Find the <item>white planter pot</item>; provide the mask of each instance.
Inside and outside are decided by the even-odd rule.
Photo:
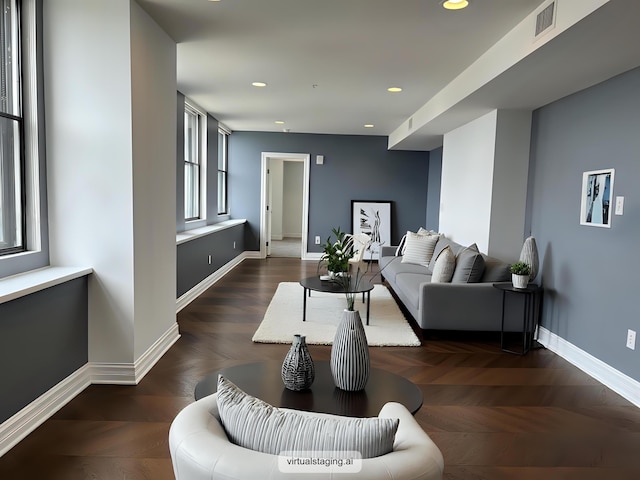
[[[528,285],[529,279],[529,275],[520,275],[512,274],[512,281],[514,288],[520,288],[525,289]]]

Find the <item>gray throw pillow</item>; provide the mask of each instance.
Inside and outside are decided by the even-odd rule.
[[[476,244],[475,243],[464,249],[457,255],[456,266],[451,283],[475,283],[480,282],[484,273],[485,265],[484,257],[479,252]]]
[[[485,265],[485,270],[482,278],[482,282],[498,282],[509,281],[511,280],[510,265],[498,259],[484,255]]]
[[[292,410],[280,409],[249,395],[221,375],[218,380],[217,401],[220,419],[230,441],[245,448],[269,454],[277,455],[283,452],[360,452],[363,458],[371,458],[383,455],[392,451],[399,420],[387,418],[355,418],[324,414],[313,415]]]

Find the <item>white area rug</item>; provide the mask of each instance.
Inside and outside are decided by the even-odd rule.
[[[311,296],[307,298],[307,312],[306,321],[302,322],[303,304],[303,288],[298,282],[281,282],[278,287],[261,323],[252,340],[258,343],[291,343],[294,334],[305,335],[307,344],[332,345],[337,326],[341,319],[342,312],[346,307],[346,295],[325,293],[312,291]],[[377,284],[371,292],[370,317],[370,325],[366,326],[366,303],[362,303],[362,295],[357,296],[356,307],[360,312],[369,346],[420,346],[420,341],[406,320],[386,286]]]

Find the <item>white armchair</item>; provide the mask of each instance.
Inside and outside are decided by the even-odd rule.
[[[182,410],[173,421],[169,434],[169,445],[176,480],[203,480],[222,479],[226,480],[255,479],[275,480],[292,478],[291,473],[284,473],[279,470],[277,456],[246,449],[230,442],[220,422],[217,405],[217,393],[194,402]],[[382,456],[362,460],[362,470],[358,473],[332,473],[331,479],[344,479],[365,478],[371,480],[405,479],[420,480],[441,480],[444,462],[441,452],[405,407],[399,403],[389,402],[380,410],[379,417],[400,419],[392,452]],[[308,474],[303,475],[305,479],[327,479],[329,474]]]

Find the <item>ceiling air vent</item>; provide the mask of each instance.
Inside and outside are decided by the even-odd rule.
[[[537,38],[548,30],[553,28],[555,24],[555,13],[556,1],[552,1],[547,5],[537,14],[536,19],[535,38]]]

